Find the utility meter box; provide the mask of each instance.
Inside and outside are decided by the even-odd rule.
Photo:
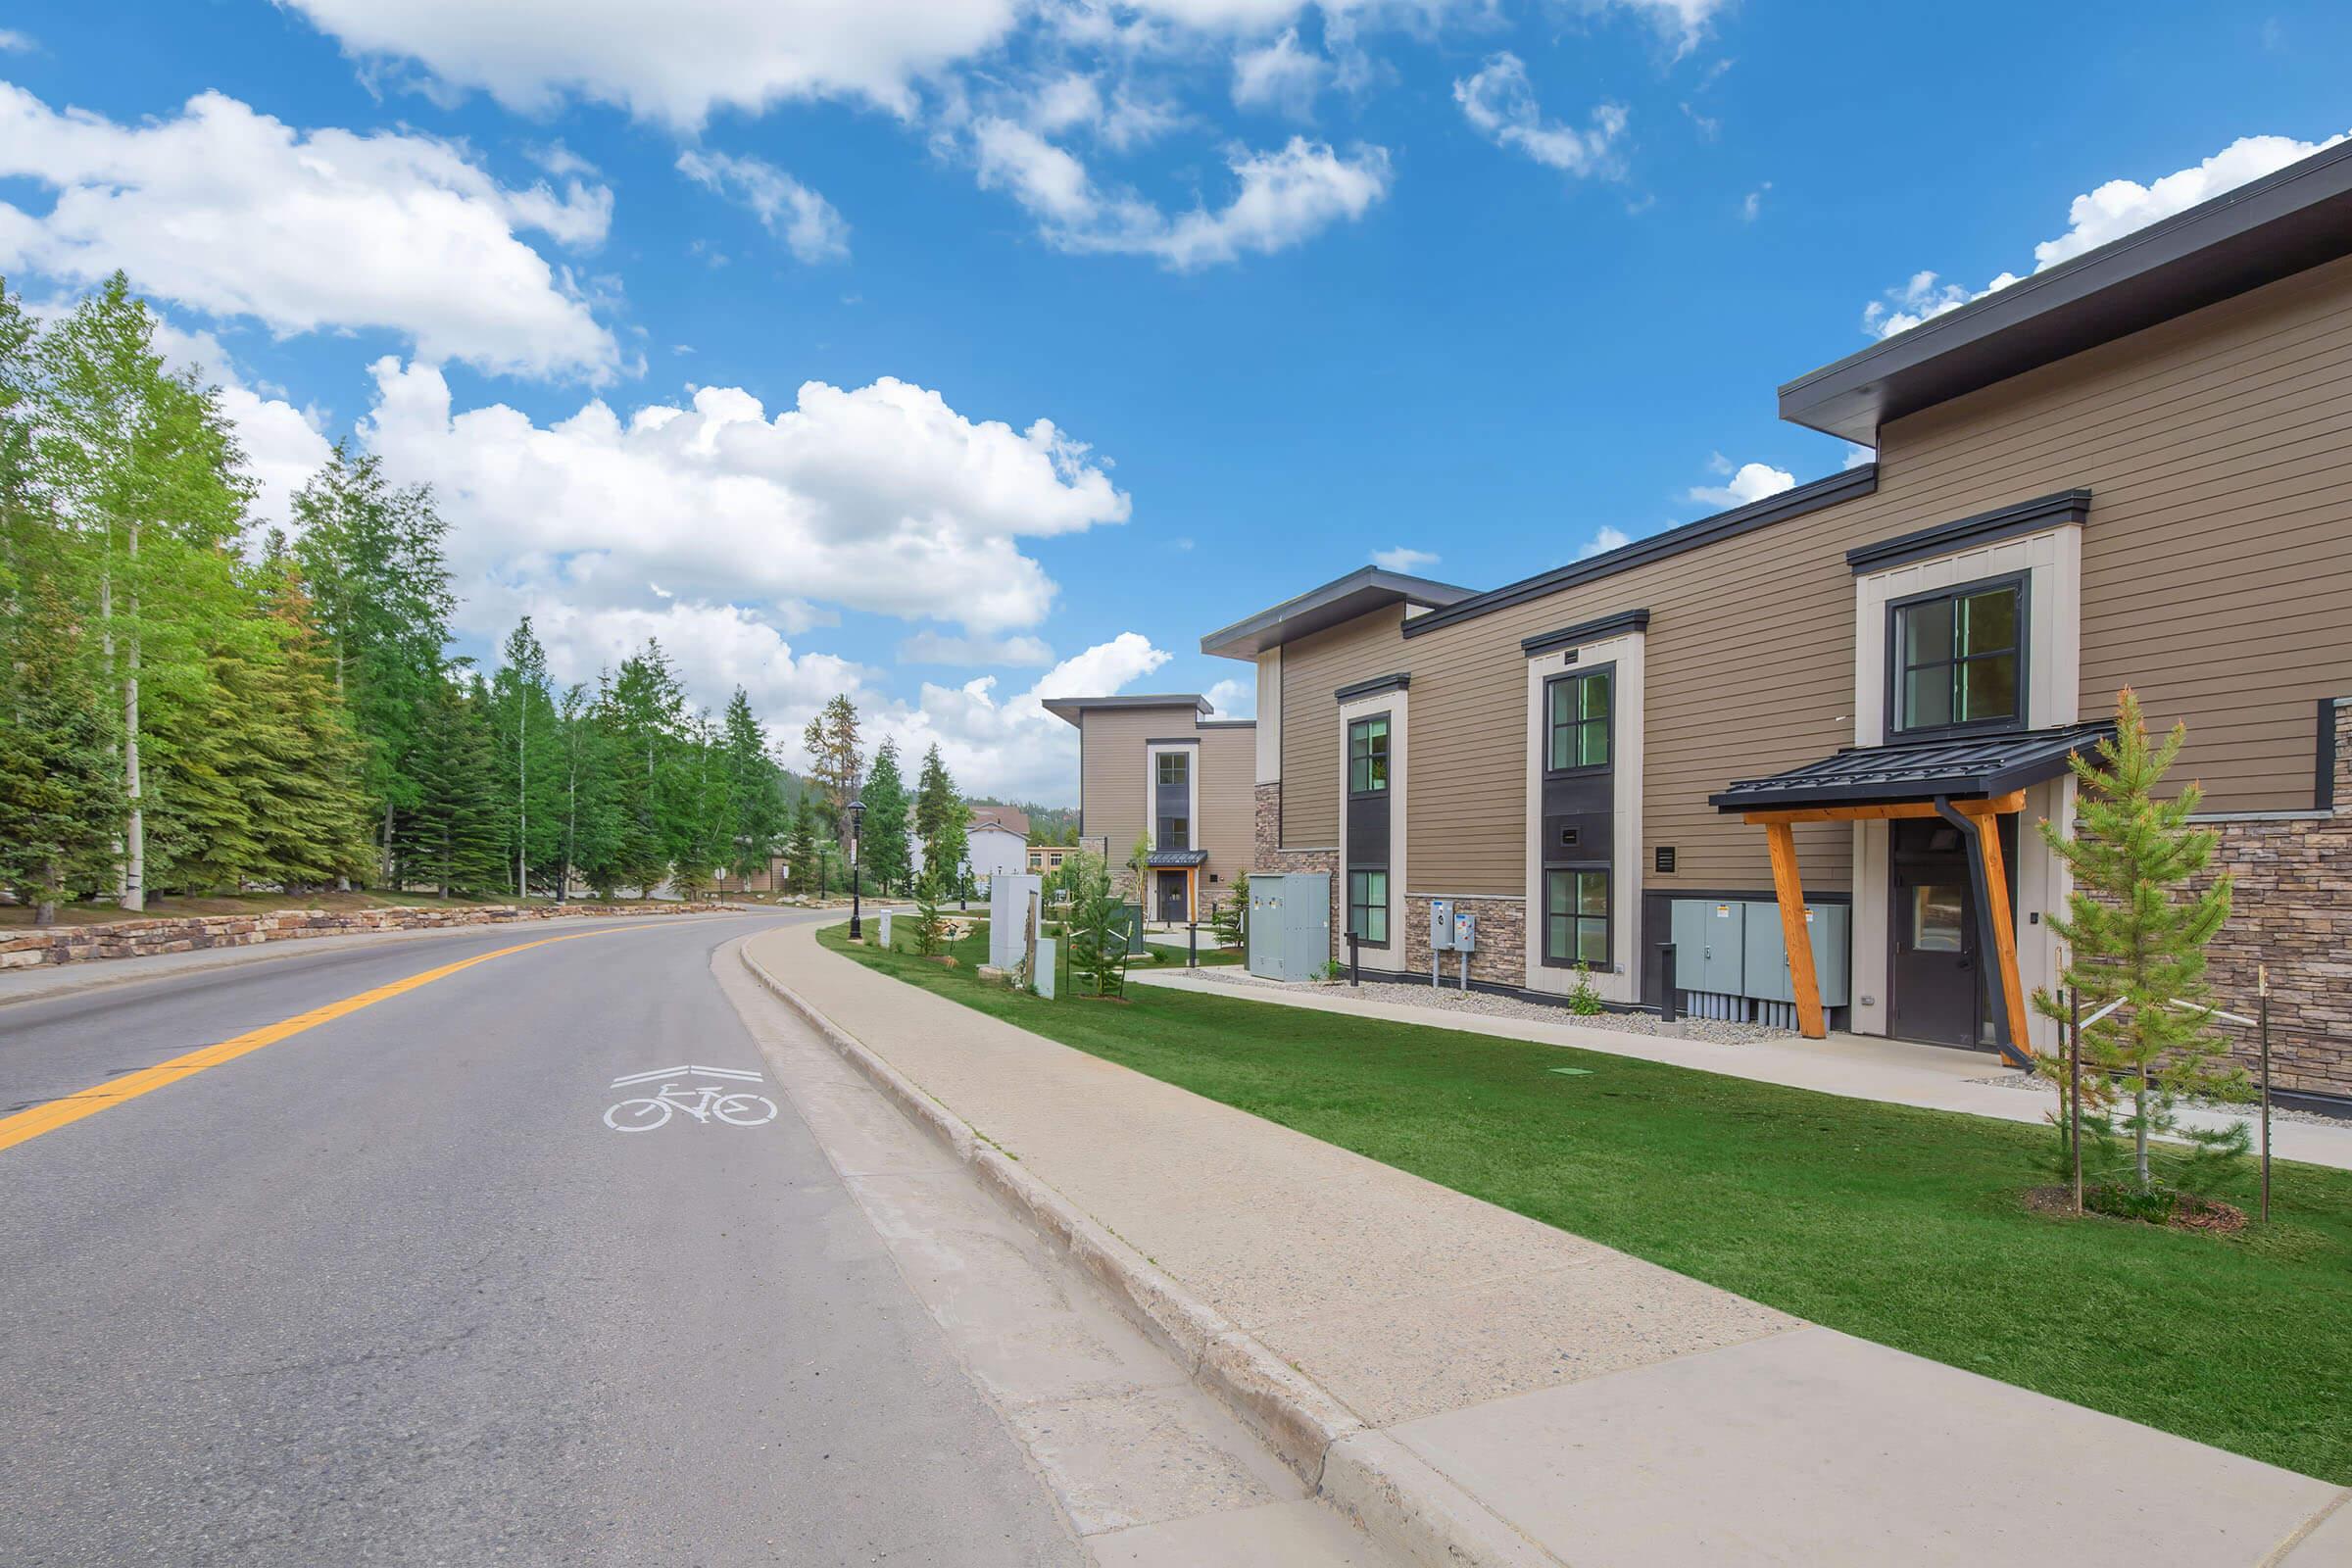
[[[1468,911],[1456,911],[1453,916],[1451,947],[1456,951],[1466,953],[1476,951],[1476,915]]]
[[[1314,979],[1331,960],[1330,876],[1326,873],[1254,874],[1250,881],[1250,915],[1248,931],[1248,969],[1252,975],[1282,981]]]
[[[1671,902],[1670,932],[1675,948],[1675,983],[1678,989],[1737,996],[1744,994],[1745,937],[1749,906],[1740,901],[1684,899]]]
[[[1430,944],[1433,952],[1451,951],[1455,946],[1453,917],[1451,901],[1446,899],[1432,899],[1430,908]]]
[[[1796,1000],[1779,906],[1760,902],[1746,906],[1744,948],[1745,995],[1762,1000],[1785,1003]],[[1822,1004],[1833,1007],[1850,1004],[1850,906],[1843,905],[1807,905],[1804,910]]]

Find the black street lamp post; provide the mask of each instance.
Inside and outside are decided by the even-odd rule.
[[[851,818],[853,862],[852,886],[853,898],[853,911],[849,934],[852,941],[862,941],[861,906],[860,899],[861,840],[860,825],[864,808],[861,800],[852,800],[847,808]]]

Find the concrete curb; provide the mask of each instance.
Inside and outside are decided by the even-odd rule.
[[[752,956],[746,938],[737,944],[738,956],[753,979],[792,1009],[906,1114],[970,1167],[999,1200],[1037,1227],[1106,1291],[1113,1302],[1260,1437],[1315,1492],[1356,1519],[1376,1541],[1430,1568],[1563,1568],[1561,1560],[1531,1542],[1384,1432],[1369,1427],[1339,1399],[1176,1282],[839,1026]]]

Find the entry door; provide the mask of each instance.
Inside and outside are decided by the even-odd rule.
[[[1942,821],[1896,820],[1891,823],[1891,906],[1890,1033],[1897,1038],[1973,1049],[1981,1044],[1983,983],[1973,884],[1960,830]]]
[[[1186,879],[1182,872],[1162,871],[1159,876],[1159,919],[1164,922],[1181,923],[1187,919]]]

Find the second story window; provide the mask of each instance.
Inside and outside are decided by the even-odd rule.
[[[1897,603],[1893,608],[1891,667],[1892,728],[1897,734],[2021,725],[2024,720],[2025,651],[2024,578],[1972,585]]]
[[[1350,794],[1363,795],[1386,791],[1389,783],[1389,718],[1386,714],[1351,722],[1348,733],[1349,788]]]
[[[1611,759],[1611,669],[1603,668],[1556,678],[1547,684],[1547,770],[1554,772],[1609,766]]]
[[[1154,847],[1163,850],[1188,850],[1192,848],[1189,836],[1189,818],[1182,815],[1162,816],[1158,822],[1157,842]]]

